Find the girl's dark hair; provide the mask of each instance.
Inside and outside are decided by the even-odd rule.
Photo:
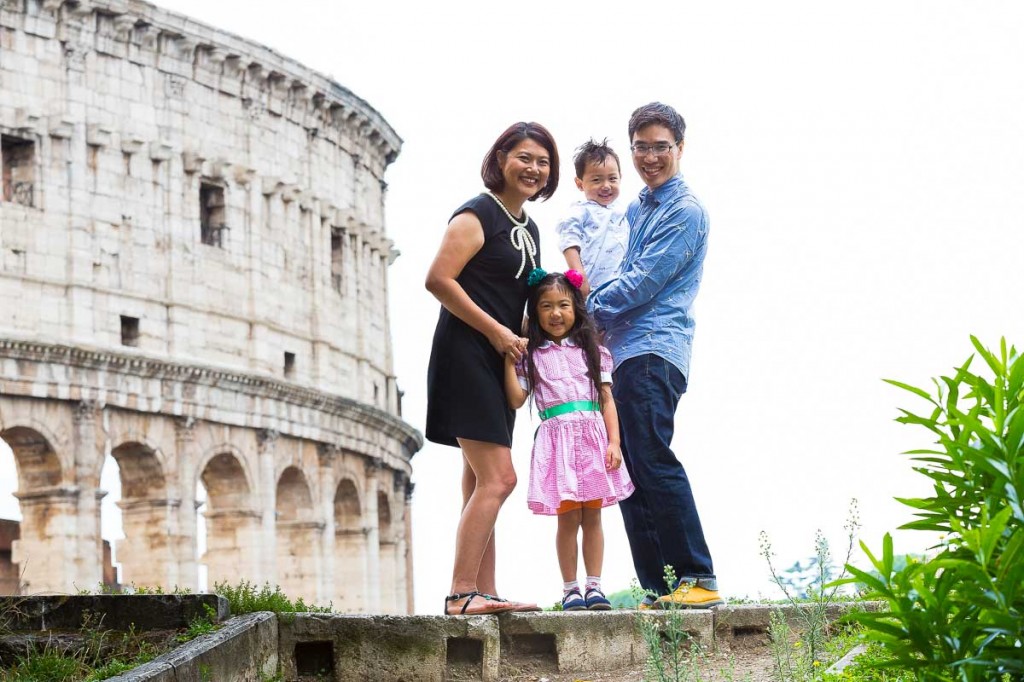
[[[582,180],[586,169],[586,164],[589,162],[597,164],[603,164],[609,156],[614,159],[621,172],[621,164],[618,156],[608,144],[607,137],[600,142],[596,142],[593,138],[577,148],[574,158],[574,166],[577,178]]]
[[[563,273],[549,273],[530,289],[527,305],[527,320],[525,326],[525,332],[528,339],[528,349],[526,367],[530,387],[536,387],[536,368],[533,360],[535,351],[543,343],[548,340],[540,326],[536,309],[541,295],[549,289],[556,288],[568,294],[573,304],[575,320],[568,336],[579,347],[583,350],[589,377],[594,387],[597,401],[604,408],[601,386],[600,354],[598,335],[592,320],[588,313],[581,291],[570,283]]]
[[[545,186],[527,200],[532,201],[539,199],[545,200],[553,195],[558,185],[559,177],[559,159],[556,145],[550,132],[541,124],[533,122],[519,122],[512,125],[501,134],[488,151],[484,158],[481,169],[481,176],[485,186],[493,192],[499,193],[505,189],[505,181],[498,156],[498,152],[507,153],[525,139],[531,139],[545,148],[550,157],[549,175]]]

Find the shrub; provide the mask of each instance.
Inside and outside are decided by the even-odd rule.
[[[865,596],[887,602],[888,612],[852,614],[865,628],[865,637],[886,647],[878,666],[907,667],[924,680],[988,680],[1024,676],[1024,514],[1021,503],[1024,492],[1024,361],[1003,339],[997,356],[971,336],[972,343],[992,376],[988,379],[971,371],[973,355],[952,376],[934,380],[935,394],[894,380],[889,382],[927,401],[931,407],[924,416],[903,409],[899,422],[922,426],[938,437],[933,448],[909,451],[917,471],[933,480],[932,496],[899,500],[914,509],[917,518],[901,528],[943,533],[933,558],[896,567],[891,535],[884,536],[881,554],[877,558],[861,543],[877,573],[847,567],[853,577],[841,582],[859,582],[868,588]]]

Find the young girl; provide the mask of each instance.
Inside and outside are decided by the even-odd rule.
[[[611,355],[599,345],[595,328],[586,311],[580,288],[583,276],[575,271],[549,274],[538,268],[530,274],[527,307],[527,354],[518,362],[508,353],[505,363],[505,388],[510,407],[518,409],[531,393],[542,421],[535,437],[528,490],[528,507],[537,514],[558,516],[556,546],[563,582],[562,610],[606,610],[612,608],[600,585],[604,546],[600,509],[629,497],[634,488],[622,463],[617,416],[610,389]],[[582,592],[577,579],[577,535],[582,526],[582,552],[587,575]]]

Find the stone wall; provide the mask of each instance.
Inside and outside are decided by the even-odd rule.
[[[344,87],[260,45],[136,0],[0,0],[0,176],[0,363],[0,435],[15,451],[23,524],[14,551],[32,591],[66,591],[99,582],[99,472],[107,453],[119,462],[125,539],[117,549],[125,583],[196,586],[195,491],[200,480],[208,492],[209,578],[269,580],[306,599],[333,600],[344,610],[411,611],[408,515],[410,459],[423,439],[400,419],[400,394],[394,377],[387,305],[387,267],[397,254],[384,229],[385,170],[400,151],[401,141],[379,113]]]

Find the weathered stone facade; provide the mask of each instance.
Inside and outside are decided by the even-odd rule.
[[[0,0],[0,132],[2,136],[0,234],[0,435],[15,452],[22,523],[11,554],[31,592],[67,592],[101,582],[100,473],[106,453],[120,465],[124,538],[116,550],[126,584],[196,587],[199,562],[208,565],[209,581],[246,579],[280,584],[286,592],[348,611],[411,613],[410,458],[423,445],[421,435],[400,419],[400,395],[393,373],[387,302],[387,267],[397,254],[384,231],[385,172],[402,142],[379,113],[342,86],[260,45],[135,0]],[[197,558],[196,488],[200,481],[208,493],[206,554]]]

